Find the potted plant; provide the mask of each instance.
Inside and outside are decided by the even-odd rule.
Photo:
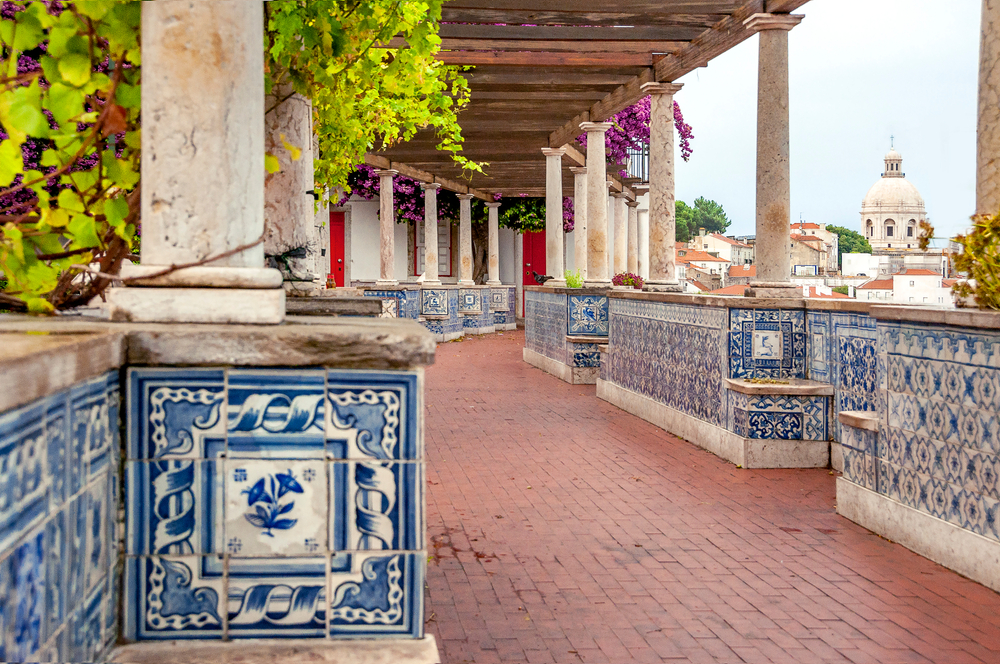
[[[642,289],[644,285],[644,281],[641,276],[628,272],[624,272],[615,275],[612,280],[613,286],[620,286],[631,287],[638,290]]]

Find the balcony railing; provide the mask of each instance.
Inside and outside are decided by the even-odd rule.
[[[626,167],[626,171],[628,179],[635,179],[642,183],[648,183],[649,179],[649,146],[647,145],[640,148],[630,148],[626,151],[628,157]]]

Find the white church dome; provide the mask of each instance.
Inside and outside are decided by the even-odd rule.
[[[925,203],[916,187],[903,177],[884,177],[871,187],[863,202],[863,208],[883,206],[894,207],[923,207]]]
[[[881,177],[869,190],[863,201],[861,213],[861,229],[864,236],[875,250],[913,249],[917,244],[920,232],[920,224],[926,220],[925,203],[917,188],[906,179],[902,166],[902,155],[892,148],[885,156],[885,169]]]

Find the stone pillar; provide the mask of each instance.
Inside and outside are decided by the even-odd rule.
[[[762,296],[794,297],[800,293],[790,282],[790,184],[788,54],[788,32],[801,21],[802,16],[771,14],[755,14],[744,22],[748,28],[759,32],[759,60],[757,153],[756,256],[757,278],[751,285],[757,288],[756,294]]]
[[[626,203],[626,194],[622,192],[612,192],[611,196],[614,200],[613,206],[614,214],[614,246],[612,276],[627,271],[628,243],[628,217]]]
[[[133,287],[114,289],[108,294],[111,314],[115,320],[149,322],[280,323],[284,318],[284,293],[280,271],[264,268],[264,117],[263,6],[259,3],[231,0],[192,3],[184,0],[161,0],[142,4],[142,46],[145,76],[142,92],[144,114],[142,138],[142,264],[123,269],[122,277],[137,278]],[[217,44],[225,44],[225,58],[218,57]],[[174,268],[204,262],[197,266]]]
[[[394,177],[399,172],[395,170],[380,170],[376,172],[380,179],[380,276],[376,283],[376,288],[390,288],[398,285],[398,281],[394,278],[395,244],[394,236],[395,230],[394,195],[393,187]]]
[[[976,213],[992,215],[1000,213],[1000,66],[1000,0],[983,0],[979,73],[979,92],[977,146],[977,198]]]
[[[627,241],[628,256],[627,263],[629,272],[635,274],[639,274],[638,259],[638,215],[637,208],[639,204],[637,201],[626,201],[627,213],[628,243]]]
[[[498,210],[501,204],[497,202],[486,203],[488,210],[488,278],[487,285],[496,287],[501,285],[499,274],[499,229]]]
[[[278,172],[265,174],[264,227],[264,251],[268,262],[283,273],[285,289],[290,292],[311,291],[315,288],[316,255],[319,249],[315,231],[315,202],[310,192],[314,189],[312,107],[310,100],[293,92],[290,86],[282,86],[265,98],[265,107],[271,109],[265,116],[265,150],[277,157],[281,168]],[[302,150],[299,159],[293,159],[290,151],[284,146],[285,142]]]
[[[563,242],[564,238],[563,219],[562,171],[561,160],[566,151],[566,148],[543,148],[542,151],[546,158],[546,270],[553,278],[545,284],[554,287],[566,287],[566,282],[564,276],[564,251]]]
[[[524,285],[523,234],[519,232],[514,236],[515,250],[515,318],[523,318],[523,291]]]
[[[570,171],[574,174],[574,257],[575,267],[585,281],[588,277],[588,243],[587,234],[588,220],[587,211],[588,207],[587,172],[587,167],[570,167]]]
[[[424,247],[425,265],[424,279],[423,284],[427,286],[436,286],[441,284],[438,272],[438,240],[437,191],[442,185],[435,183],[425,183],[421,185],[425,193]]]
[[[473,277],[473,260],[471,218],[471,206],[472,194],[457,194],[460,204],[460,271],[459,286],[471,286],[475,285]]]
[[[587,286],[610,287],[608,240],[607,227],[608,222],[607,209],[607,169],[605,139],[605,133],[612,127],[611,123],[600,123],[584,122],[579,127],[587,133],[587,213],[588,221],[587,244]]]
[[[646,83],[641,90],[651,96],[649,181],[649,208],[648,233],[649,277],[644,288],[651,291],[680,291],[681,287],[676,277],[675,167],[673,95],[681,89],[683,85],[670,83]]]
[[[637,210],[637,263],[638,273],[644,280],[648,280],[649,268],[649,213],[648,208]],[[649,188],[648,184],[638,184],[633,187],[637,200],[647,193],[648,195]]]

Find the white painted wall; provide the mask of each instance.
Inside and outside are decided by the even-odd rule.
[[[408,256],[408,237],[409,225],[405,223],[396,223],[394,233],[394,277],[398,282],[406,281],[412,270],[409,265]]]
[[[517,264],[516,257],[516,247],[515,242],[517,238],[517,234],[512,230],[507,228],[499,228],[498,242],[500,273],[500,279],[503,284],[514,284],[517,276],[520,272],[520,265]]]
[[[877,277],[879,270],[879,259],[871,254],[867,253],[845,253],[842,257],[842,274],[846,276],[851,276],[863,274],[871,278]]]

